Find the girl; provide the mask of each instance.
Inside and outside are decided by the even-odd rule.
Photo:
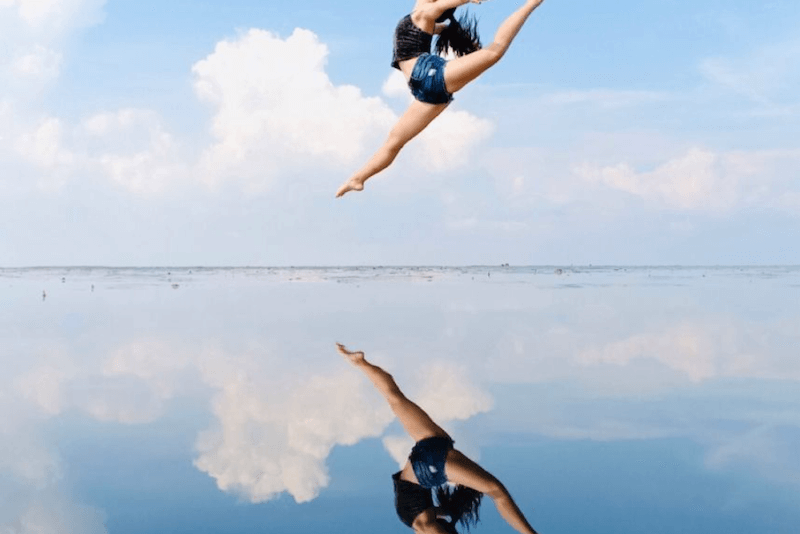
[[[454,94],[499,61],[529,16],[545,0],[529,0],[500,25],[492,43],[488,47],[482,48],[473,22],[459,21],[454,15],[456,7],[469,3],[481,3],[483,0],[416,0],[414,10],[400,21],[395,30],[392,66],[403,72],[415,99],[393,128],[384,144],[367,163],[338,189],[335,197],[340,197],[350,191],[361,191],[365,181],[390,165],[404,145],[428,126],[448,105]],[[439,54],[452,50],[457,57],[446,62]],[[433,34],[438,34],[436,55],[430,54]]]

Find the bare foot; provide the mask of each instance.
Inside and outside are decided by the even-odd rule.
[[[364,189],[364,185],[363,181],[359,181],[352,178],[347,181],[337,190],[336,197],[337,198],[341,197],[345,194],[350,191],[360,191]]]
[[[357,365],[365,360],[364,353],[361,351],[351,351],[347,350],[345,346],[340,343],[336,343],[337,349],[338,352],[352,363],[352,364]]]

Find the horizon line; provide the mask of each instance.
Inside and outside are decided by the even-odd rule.
[[[393,269],[446,268],[456,269],[463,268],[611,268],[672,268],[676,267],[705,268],[733,268],[800,267],[800,264],[772,264],[768,263],[748,264],[602,264],[569,264],[553,263],[531,264],[515,264],[503,263],[501,264],[414,264],[403,265],[381,264],[341,265],[301,265],[297,264],[277,265],[201,265],[197,264],[175,265],[38,265],[12,266],[0,266],[0,270],[26,269],[30,270],[39,269],[348,269],[371,268]]]

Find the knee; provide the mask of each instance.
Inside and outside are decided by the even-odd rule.
[[[406,143],[406,140],[402,134],[398,131],[392,130],[389,135],[385,143],[385,148],[389,151],[395,153],[399,152],[403,147]]]
[[[392,407],[396,405],[401,404],[408,401],[394,380],[391,374],[383,371],[384,375],[383,378],[384,384],[382,389],[388,402]]]
[[[408,401],[407,399],[399,388],[395,386],[393,386],[388,389],[386,396],[388,402],[391,408],[399,407],[404,404]]]

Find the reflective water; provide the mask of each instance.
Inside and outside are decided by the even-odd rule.
[[[800,521],[800,268],[559,268],[130,269],[0,269],[0,532],[221,533],[411,532],[395,518],[390,477],[412,444],[370,383],[336,353],[333,342],[341,340],[393,374],[402,388],[454,436],[457,447],[502,479],[540,533],[795,532]],[[487,500],[478,532],[511,532]]]

